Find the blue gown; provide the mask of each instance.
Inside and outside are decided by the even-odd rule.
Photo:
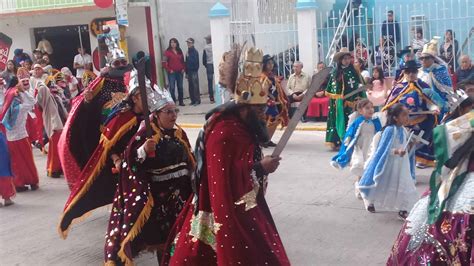
[[[0,131],[0,178],[5,177],[12,177],[13,175],[11,169],[11,162],[6,139],[4,134]]]

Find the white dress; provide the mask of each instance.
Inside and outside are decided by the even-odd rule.
[[[378,143],[373,145],[377,148],[369,160],[366,170],[375,162],[382,158],[376,158],[378,149],[388,149],[388,155],[384,162],[381,162],[383,167],[379,171],[375,171],[373,176],[367,176],[365,172],[358,186],[364,199],[369,204],[374,204],[375,208],[379,209],[403,211],[410,211],[419,198],[414,182],[411,175],[409,154],[406,154],[402,157],[393,153],[393,150],[402,148],[406,145],[407,139],[407,131],[402,127],[394,127],[395,129],[392,137],[392,143],[390,147],[379,147]],[[365,179],[370,179],[373,178],[374,184],[369,185],[365,185]],[[379,137],[374,137],[374,141],[379,141]]]
[[[369,123],[365,121],[360,125],[360,131],[351,159],[351,163],[350,172],[355,175],[360,177],[363,174],[365,162],[369,159],[369,149],[375,134],[375,127],[373,123]]]

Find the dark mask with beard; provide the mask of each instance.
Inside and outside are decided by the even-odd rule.
[[[270,140],[269,135],[267,130],[266,121],[261,118],[254,109],[250,108],[248,113],[247,118],[244,122],[250,130],[251,134],[255,135],[257,140],[260,144],[268,142]]]

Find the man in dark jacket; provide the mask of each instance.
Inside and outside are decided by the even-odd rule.
[[[400,40],[400,28],[399,24],[394,18],[394,14],[392,10],[387,11],[387,18],[388,19],[383,22],[381,30],[385,45],[394,46],[396,43],[398,47],[399,46]],[[389,40],[391,40],[389,44],[385,43]]]
[[[191,105],[197,106],[201,103],[200,99],[199,80],[198,74],[199,64],[199,55],[198,51],[194,48],[194,39],[189,37],[186,41],[188,46],[188,51],[186,54],[186,62],[185,60],[186,68],[186,75],[188,80],[189,86],[189,93],[191,101]]]

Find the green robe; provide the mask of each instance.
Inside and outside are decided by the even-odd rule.
[[[358,89],[360,84],[363,84],[363,79],[357,71],[351,65],[343,69],[342,74],[342,82],[337,80],[336,76],[337,68],[333,71],[326,89],[326,95],[330,97],[329,106],[329,110],[327,122],[326,137],[326,143],[332,146],[339,146],[347,127],[348,117],[355,109],[356,100],[359,98],[366,98],[365,92],[361,92],[351,96],[347,99],[343,99],[344,96]]]

